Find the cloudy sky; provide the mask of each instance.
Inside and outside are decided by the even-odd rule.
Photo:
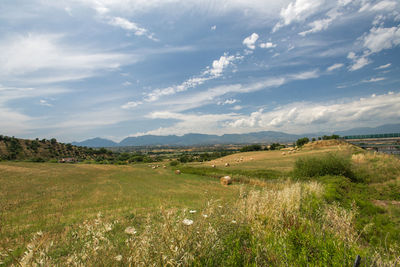
[[[363,126],[372,127],[388,123],[400,123],[400,1],[393,0],[225,0],[1,0],[0,5],[0,134],[28,138],[56,138],[64,142],[77,141],[99,136],[118,141],[125,137],[152,134],[160,135],[194,133],[223,134],[269,130],[299,133],[340,130]]]

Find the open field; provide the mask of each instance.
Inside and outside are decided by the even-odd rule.
[[[230,168],[234,169],[255,170],[264,169],[275,170],[283,172],[287,172],[293,169],[294,163],[299,157],[310,156],[316,156],[331,152],[344,153],[342,154],[352,153],[355,148],[354,146],[348,145],[334,140],[332,141],[317,142],[314,144],[308,144],[294,153],[288,153],[289,149],[285,149],[272,151],[262,151],[238,153],[208,162],[198,163],[191,163],[195,166],[203,166],[208,167],[215,164],[217,168],[225,168],[225,163],[230,163]]]
[[[390,266],[400,263],[400,161],[392,156],[368,153],[350,145],[334,141],[323,141],[307,145],[290,155],[287,150],[238,153],[210,162],[181,164],[175,167],[153,169],[146,164],[119,166],[113,165],[0,162],[0,220],[0,265],[60,265],[133,266],[193,265],[197,266],[300,265],[351,265],[356,255],[361,255],[365,265]],[[234,184],[228,187],[221,186],[217,178],[227,174],[232,176]],[[174,169],[182,169],[182,175],[175,175]],[[230,163],[230,167],[224,167],[224,163]]]

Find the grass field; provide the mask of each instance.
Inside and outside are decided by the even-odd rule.
[[[312,265],[351,265],[356,255],[361,255],[365,265],[390,266],[400,263],[400,161],[390,156],[371,154],[350,145],[325,141],[307,145],[294,153],[286,151],[267,151],[238,153],[210,162],[185,164],[172,167],[153,169],[147,164],[121,166],[109,165],[0,162],[0,265],[47,265],[138,266],[193,265],[197,266]],[[228,187],[221,186],[217,178],[227,174],[233,176],[234,184]],[[321,172],[316,177],[308,175],[309,171],[320,168]],[[348,172],[334,172],[339,168],[348,168]],[[181,175],[174,174],[175,167],[183,171]],[[309,169],[300,170],[304,165]]]

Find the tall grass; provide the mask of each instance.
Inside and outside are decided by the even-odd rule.
[[[321,197],[324,191],[323,186],[316,182],[290,182],[286,181],[280,190],[271,189],[242,191],[239,199],[233,204],[226,204],[219,201],[208,201],[202,210],[174,209],[161,209],[158,213],[149,215],[143,219],[132,217],[108,221],[98,214],[97,218],[65,229],[61,234],[39,232],[33,235],[22,257],[14,259],[8,256],[9,251],[1,251],[0,261],[23,266],[48,266],[61,265],[84,266],[260,266],[278,266],[282,265],[297,266],[311,265],[318,266],[350,266],[357,254],[361,255],[365,264],[381,266],[400,264],[399,252],[389,251],[385,254],[373,250],[360,243],[354,225],[354,219],[357,214],[356,208],[345,209],[336,204],[326,204]]]
[[[299,158],[295,163],[293,172],[295,177],[301,178],[308,177],[316,177],[328,175],[349,177],[353,181],[357,181],[358,178],[355,175],[352,169],[352,165],[350,157],[343,155],[332,153],[327,154],[316,157],[307,157]]]

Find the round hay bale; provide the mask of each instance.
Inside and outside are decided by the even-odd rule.
[[[164,164],[163,166],[164,170],[166,167]]]
[[[231,165],[229,163],[225,163],[225,167],[229,167]]]
[[[216,168],[216,165],[212,164],[214,165],[211,165],[212,168]]]
[[[223,176],[225,177],[221,177],[220,180],[221,185],[226,186],[230,185],[231,183],[232,185],[232,178],[229,176]]]
[[[285,156],[287,154],[284,152],[282,152],[282,155]]]
[[[181,173],[181,171],[179,170],[175,170],[175,174],[180,175]]]

